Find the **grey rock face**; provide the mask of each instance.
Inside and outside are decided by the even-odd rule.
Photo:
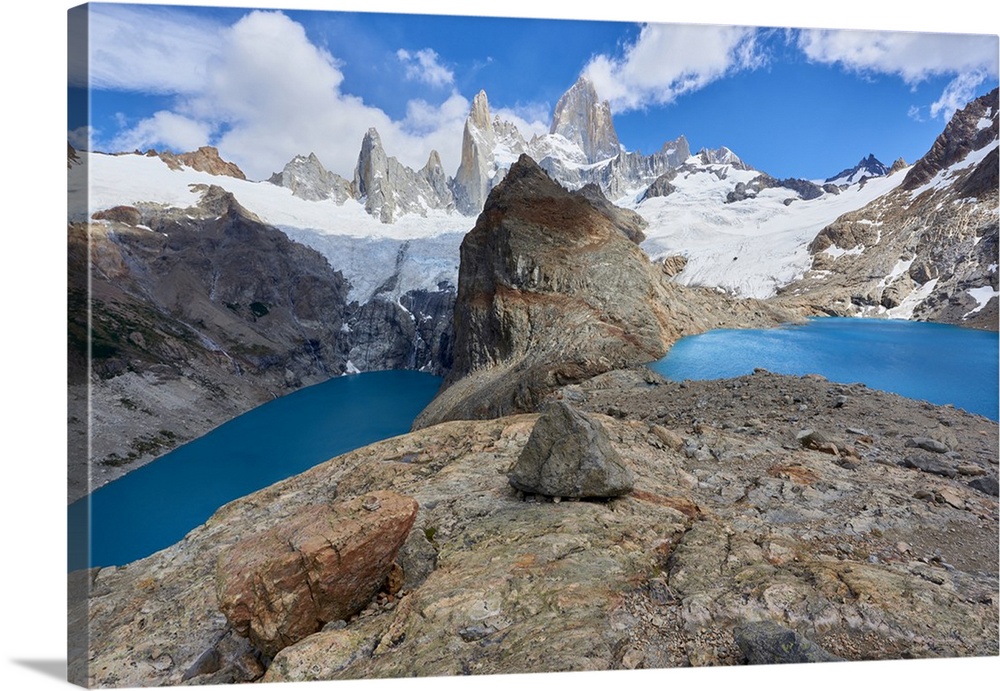
[[[716,149],[703,149],[699,152],[699,156],[703,164],[725,164],[730,165],[739,170],[752,170],[752,167],[741,160],[736,154],[726,147],[723,146]]]
[[[325,168],[313,152],[307,156],[296,156],[287,164],[281,172],[273,174],[268,182],[290,189],[295,196],[311,201],[318,201],[331,198],[340,204],[352,197],[350,182]]]
[[[613,124],[610,107],[607,101],[599,101],[596,91],[591,81],[582,75],[568,92],[564,94],[556,104],[549,133],[562,135],[572,142],[578,144],[586,156],[590,164],[616,156],[622,150]]]
[[[363,200],[366,211],[386,223],[392,223],[405,213],[425,215],[428,208],[445,209],[453,205],[452,197],[441,183],[443,174],[438,157],[432,152],[426,167],[417,173],[386,154],[377,131],[372,127],[364,137],[352,185],[352,193],[355,198]]]
[[[631,491],[634,483],[633,475],[622,463],[619,455],[612,446],[606,432],[600,423],[576,410],[564,402],[557,402],[539,418],[520,456],[508,475],[510,484],[523,492],[559,497],[596,498],[620,496]]]
[[[734,629],[734,637],[738,645],[750,664],[775,664],[844,661],[843,659],[832,654],[794,631],[773,622],[762,621],[744,624]]]
[[[642,198],[643,200],[656,197],[664,197],[676,191],[676,187],[670,182],[675,178],[677,174],[676,170],[670,170],[658,177],[647,189]]]

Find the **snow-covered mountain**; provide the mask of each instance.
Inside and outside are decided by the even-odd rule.
[[[809,268],[803,278],[783,288],[785,297],[796,296],[826,313],[916,319],[961,324],[997,330],[998,287],[998,145],[998,90],[994,90],[957,111],[929,151],[902,175],[894,174],[887,179],[902,178],[893,189],[823,228],[809,244]],[[883,182],[881,178],[873,178],[864,189]]]
[[[365,132],[352,181],[327,171],[315,155],[297,156],[265,183],[246,181],[214,163],[221,175],[209,176],[188,162],[157,157],[84,155],[91,166],[91,204],[97,208],[133,204],[139,199],[183,206],[196,202],[190,184],[219,184],[232,192],[246,208],[298,241],[321,252],[349,280],[352,298],[363,303],[373,298],[393,299],[410,290],[435,290],[456,284],[459,243],[488,195],[519,155],[527,153],[552,177],[571,190],[593,185],[611,202],[636,213],[645,221],[643,247],[656,261],[669,260],[679,283],[717,287],[736,296],[768,298],[824,262],[810,248],[820,231],[897,189],[905,177],[930,174],[923,159],[910,170],[899,160],[889,169],[871,154],[828,180],[777,179],[754,169],[726,146],[692,153],[683,135],[649,155],[625,150],[618,139],[608,103],[598,101],[593,85],[582,76],[556,104],[549,133],[526,140],[514,124],[492,114],[486,92],[476,94],[464,128],[461,162],[453,177],[443,170],[435,151],[420,171],[411,170],[386,152],[375,129]]]
[[[849,185],[860,182],[866,178],[879,177],[887,175],[891,169],[882,163],[872,154],[870,154],[853,167],[845,169],[833,176],[826,179],[825,182],[836,185]]]

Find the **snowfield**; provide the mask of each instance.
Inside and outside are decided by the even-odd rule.
[[[688,161],[699,168],[696,172],[679,174],[672,182],[677,191],[665,197],[651,198],[640,203],[627,199],[619,200],[617,204],[636,210],[648,220],[647,239],[641,246],[656,261],[670,255],[684,255],[689,262],[676,278],[682,284],[718,287],[731,294],[744,297],[766,298],[774,295],[777,288],[801,277],[812,263],[807,247],[820,231],[842,214],[856,210],[896,187],[904,179],[906,170],[901,170],[891,176],[868,179],[866,184],[849,186],[838,195],[826,193],[817,199],[804,201],[788,188],[765,189],[755,198],[726,204],[726,195],[739,182],[747,183],[758,175],[759,171],[741,171],[726,165],[702,165],[693,158]],[[857,250],[853,248],[840,248],[841,252]]]
[[[89,211],[150,201],[180,208],[196,205],[200,197],[193,184],[217,185],[231,192],[240,204],[293,239],[322,253],[334,268],[342,271],[352,286],[351,298],[364,302],[382,286],[381,294],[393,300],[410,289],[436,290],[443,284],[457,285],[460,242],[476,218],[430,209],[425,216],[410,214],[386,225],[365,212],[362,204],[351,199],[338,206],[333,200],[309,201],[293,196],[289,189],[268,183],[212,175],[185,168],[173,171],[160,158],[134,154],[114,155],[79,152],[81,163],[69,169],[70,220],[83,220]],[[676,280],[684,284],[717,287],[736,296],[765,298],[774,295],[777,288],[799,278],[812,262],[806,248],[820,230],[844,213],[858,209],[898,185],[906,175],[904,170],[885,178],[869,178],[864,186],[853,185],[840,192],[804,202],[788,188],[765,189],[755,198],[726,204],[726,196],[738,182],[748,183],[760,172],[739,170],[728,164],[702,164],[696,156],[687,161],[693,170],[679,173],[671,183],[678,189],[670,195],[637,202],[641,189],[615,203],[639,212],[649,223],[643,248],[654,261],[670,255],[684,255],[689,261]],[[861,248],[840,248],[832,251],[857,252]],[[386,290],[386,280],[395,275],[396,281]],[[89,168],[89,190],[86,186],[85,166]]]

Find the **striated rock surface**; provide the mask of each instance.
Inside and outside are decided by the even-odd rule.
[[[428,209],[447,209],[453,205],[451,196],[441,185],[440,163],[436,155],[432,154],[425,168],[417,173],[400,163],[396,158],[387,155],[382,145],[380,136],[375,128],[370,128],[363,139],[351,187],[353,197],[364,203],[365,210],[385,223],[392,223],[405,213],[425,215]]]
[[[485,91],[481,91],[474,97],[470,113],[464,126],[460,164],[453,182],[453,191],[456,207],[462,214],[471,215],[477,213],[482,207],[492,186],[497,167],[494,155],[496,136],[491,121],[488,100]]]
[[[614,128],[609,102],[600,101],[592,82],[582,75],[569,90],[561,96],[555,107],[550,128],[550,134],[558,134],[580,147],[586,157],[586,163],[594,163],[619,155],[621,148]]]
[[[219,608],[237,633],[248,638],[259,651],[272,658],[282,649],[320,630],[326,623],[346,619],[362,610],[385,583],[398,551],[403,544],[416,517],[418,506],[413,499],[389,491],[378,491],[340,503],[322,504],[304,509],[284,519],[276,526],[235,543],[219,556],[215,581]]]
[[[560,400],[544,412],[536,423],[522,453],[508,474],[511,485],[522,492],[557,497],[588,498],[603,498],[623,495],[632,490],[634,480],[631,473],[621,462],[601,424]]]
[[[619,207],[611,203],[601,190],[599,186],[594,183],[589,183],[577,191],[589,201],[597,209],[612,220],[615,225],[632,241],[639,245],[646,237],[642,230],[648,226],[648,222],[637,212]]]
[[[855,212],[846,214],[822,230],[809,246],[813,266],[801,279],[779,290],[785,304],[799,304],[821,314],[881,316],[940,322],[997,330],[999,289],[997,268],[998,244],[998,94],[996,89],[957,112],[931,148],[907,173],[900,186]]]
[[[996,478],[998,428],[994,421],[853,385],[837,385],[817,377],[789,377],[760,372],[728,381],[668,383],[646,371],[616,371],[555,392],[604,426],[614,450],[635,478],[632,493],[605,501],[523,501],[504,477],[526,446],[539,414],[489,420],[448,422],[359,449],[227,505],[175,546],[129,565],[81,574],[91,595],[74,615],[91,624],[91,648],[70,661],[94,687],[267,681],[293,681],[745,664],[738,630],[753,622],[772,622],[847,660],[996,656],[998,652],[997,498],[971,487],[970,478]],[[361,613],[304,638],[268,661],[229,628],[216,596],[216,563],[238,541],[268,532],[308,507],[346,501],[384,489],[411,497],[420,505],[410,537],[425,577],[392,595],[383,591]],[[909,439],[936,438],[984,475],[946,477],[903,466]],[[796,435],[805,426],[851,440],[859,455],[854,469],[839,464],[834,456],[798,445]]]

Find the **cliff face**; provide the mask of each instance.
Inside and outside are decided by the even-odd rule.
[[[631,240],[583,196],[570,193],[551,180],[529,157],[522,156],[490,195],[482,214],[462,244],[458,291],[454,319],[455,339],[454,365],[445,382],[449,387],[473,372],[490,378],[489,394],[455,402],[441,418],[492,416],[532,408],[544,391],[616,367],[656,359],[666,352],[668,341],[654,295],[654,274],[646,257]]]
[[[84,440],[89,424],[92,452],[74,457],[69,474],[69,501],[75,499],[264,402],[304,386],[357,370],[420,369],[440,374],[450,364],[452,290],[397,290],[383,300],[380,295],[362,304],[348,298],[351,285],[321,254],[289,239],[282,231],[263,223],[220,187],[208,186],[196,206],[180,209],[150,203],[95,211],[91,223],[70,225],[69,345],[72,434]],[[86,377],[88,347],[91,354],[90,380]]]
[[[615,212],[609,203],[592,202],[583,194],[569,192],[553,181],[530,157],[522,156],[490,195],[476,225],[463,240],[454,321],[453,365],[442,392],[415,421],[415,428],[445,420],[491,417],[534,409],[553,389],[617,368],[648,362],[662,357],[671,343],[683,335],[725,325],[767,325],[791,318],[754,301],[733,302],[718,294],[671,284],[661,267],[653,265],[633,240],[637,229],[630,215]]]

